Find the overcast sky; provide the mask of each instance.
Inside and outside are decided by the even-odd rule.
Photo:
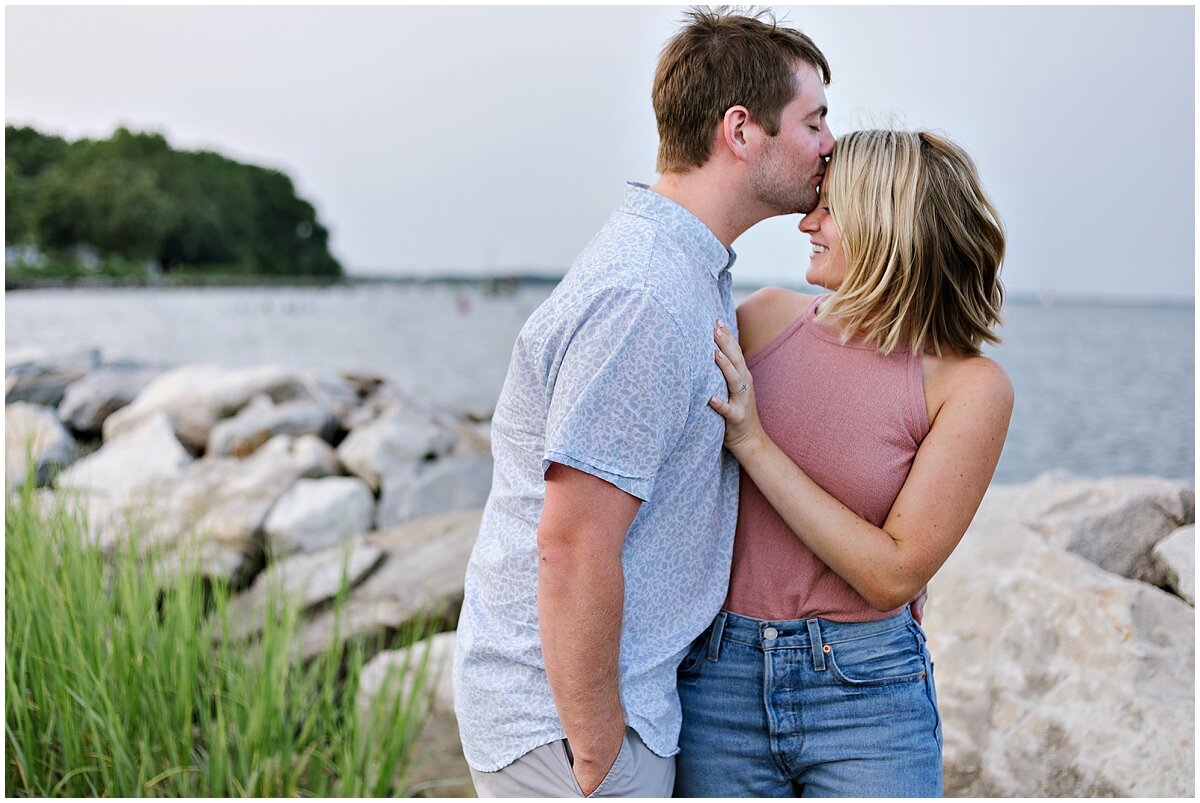
[[[67,136],[108,137],[117,124],[164,133],[176,148],[205,148],[286,171],[332,232],[332,250],[352,274],[564,270],[620,201],[625,179],[653,183],[657,139],[649,96],[654,67],[661,46],[677,27],[683,6],[545,7],[8,7],[5,11],[5,121]],[[939,129],[972,152],[1010,233],[1004,279],[1010,292],[1189,298],[1195,293],[1194,14],[1193,7],[924,7],[774,6],[785,19],[814,38],[831,62],[830,123],[834,133],[883,124]],[[745,284],[802,282],[809,245],[790,216],[767,220],[737,241],[737,280]]]

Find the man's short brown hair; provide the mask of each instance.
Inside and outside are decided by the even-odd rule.
[[[709,158],[713,130],[731,106],[746,106],[752,120],[772,136],[779,133],[781,112],[798,92],[794,74],[798,61],[812,65],[827,86],[830,80],[830,68],[824,55],[807,35],[779,25],[769,11],[735,13],[723,6],[717,9],[691,8],[685,15],[686,26],[668,42],[659,58],[652,94],[660,140],[657,164],[658,172],[683,172],[703,165]]]

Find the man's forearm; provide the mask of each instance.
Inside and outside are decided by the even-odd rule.
[[[544,539],[548,544],[540,549],[538,592],[539,618],[544,661],[555,703],[574,757],[574,770],[586,795],[589,784],[598,785],[619,753],[625,726],[619,686],[619,659],[624,593],[620,555],[604,554],[591,544]]]
[[[574,756],[574,773],[585,796],[599,785],[619,754],[625,728],[619,682],[619,662],[624,600],[624,583],[621,558],[627,532],[642,502],[603,479],[553,462],[546,474],[546,490],[538,532],[538,608],[543,657],[554,701]]]

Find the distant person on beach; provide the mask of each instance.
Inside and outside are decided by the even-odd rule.
[[[730,585],[726,604],[680,665],[678,686],[684,711],[676,794],[685,797],[929,797],[942,795],[942,739],[931,662],[920,621],[925,585],[956,548],[982,500],[999,459],[1013,408],[1013,389],[1002,367],[979,353],[983,342],[995,342],[1003,294],[998,276],[1006,241],[998,215],[983,192],[975,166],[962,148],[931,132],[859,131],[839,138],[821,190],[820,204],[799,223],[813,245],[807,281],[834,292],[819,297],[770,287],[753,294],[738,307],[739,340],[728,328],[716,328],[717,359],[730,394],[715,394],[711,404],[726,420],[725,444],[742,466],[740,506]]]
[[[708,407],[709,397],[724,392],[725,380],[713,360],[712,326],[717,317],[732,324],[730,244],[764,218],[813,210],[833,140],[826,123],[827,59],[808,37],[762,16],[694,9],[661,54],[651,93],[660,135],[657,184],[628,184],[623,202],[520,332],[492,424],[495,476],[467,573],[454,668],[455,701],[464,751],[480,796],[670,796],[681,717],[675,670],[691,643],[719,611],[728,583],[738,496],[738,465],[722,448],[725,421]]]

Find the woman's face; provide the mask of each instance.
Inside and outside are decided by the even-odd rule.
[[[816,208],[801,219],[798,229],[809,236],[812,247],[809,266],[806,276],[807,283],[836,291],[846,276],[847,265],[839,229],[826,204],[826,200],[822,196]]]

